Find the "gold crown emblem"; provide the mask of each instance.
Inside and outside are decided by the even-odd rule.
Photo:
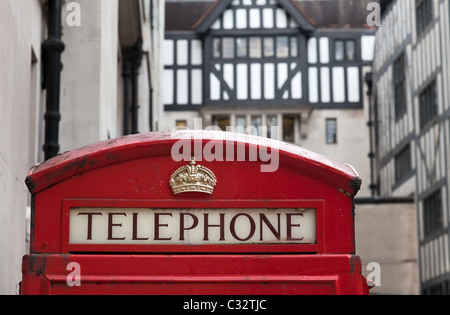
[[[172,175],[170,181],[170,185],[175,195],[183,193],[193,192],[197,192],[209,194],[213,194],[217,181],[216,177],[212,171],[205,167],[196,164],[195,160],[193,157],[190,165],[182,167],[175,171]]]

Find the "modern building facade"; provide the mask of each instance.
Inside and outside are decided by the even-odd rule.
[[[31,202],[24,180],[32,165],[44,161],[44,151],[46,119],[61,117],[57,136],[60,153],[92,143],[138,131],[143,132],[151,130],[152,105],[158,109],[159,92],[159,54],[164,27],[164,1],[110,0],[81,0],[73,1],[51,0],[0,0],[0,120],[1,127],[0,146],[0,252],[0,295],[17,293],[21,275],[22,256],[27,253],[27,218],[30,212]],[[59,114],[47,112],[48,74],[45,70],[49,60],[44,57],[44,43],[49,39],[48,24],[54,12],[48,8],[57,1],[61,11],[62,41],[65,47],[61,55],[60,80]]]
[[[450,39],[449,25],[450,21],[450,10],[449,1],[427,0],[396,0],[384,2],[385,8],[381,24],[376,33],[377,45],[374,61],[374,103],[373,112],[374,130],[377,156],[374,166],[379,172],[378,189],[381,196],[399,197],[414,196],[417,214],[420,284],[422,294],[450,294],[449,218],[450,120],[450,60],[448,55]]]

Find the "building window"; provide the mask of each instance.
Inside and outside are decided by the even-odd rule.
[[[275,55],[275,51],[274,46],[275,48],[274,39],[275,38],[268,37],[266,38],[264,38],[264,57],[272,57]]]
[[[228,117],[219,117],[221,118],[217,118],[217,124],[219,128],[223,131],[227,131],[227,127],[231,126],[230,125],[230,118]]]
[[[288,58],[289,56],[289,39],[288,37],[280,36],[282,37],[277,37],[277,54],[276,52],[277,58]]]
[[[223,38],[222,43],[222,50],[223,48],[222,54],[222,58],[225,59],[233,59],[234,57],[235,48],[234,47],[234,38]]]
[[[164,87],[162,91],[163,97],[163,103],[169,111],[179,105],[186,105],[191,106],[203,104],[203,93],[202,89],[203,69],[203,52],[202,41],[198,39],[190,37],[188,38],[174,38],[165,40],[165,59],[163,75]],[[222,47],[221,40],[214,41],[213,47],[215,56],[222,56]]]
[[[427,288],[423,290],[423,295],[428,295],[445,296],[450,295],[450,281],[448,280],[446,281],[445,281]]]
[[[336,144],[337,142],[337,119],[327,119],[326,122],[326,143],[329,144]]]
[[[395,158],[395,178],[397,183],[402,180],[406,178],[411,172],[412,168],[411,161],[411,148],[409,144],[408,146],[401,151]]]
[[[422,92],[419,97],[420,115],[420,123],[421,129],[424,129],[438,114],[437,94],[437,90],[436,81],[434,81],[426,87]]]
[[[443,219],[442,198],[442,194],[440,189],[434,193],[430,196],[425,199],[423,203],[423,214],[424,234],[425,238],[426,238],[441,230],[443,227]]]
[[[267,138],[276,140],[279,138],[278,135],[279,130],[278,125],[278,120],[277,116],[268,116],[266,117],[267,133]]]
[[[416,0],[416,18],[417,36],[419,36],[424,32],[427,27],[433,20],[433,0]]]
[[[336,39],[334,49],[335,47],[335,61],[354,61],[356,57],[356,44],[355,40],[337,40]]]
[[[405,62],[405,56],[403,52],[396,60],[394,63],[394,77],[395,111],[395,115],[396,119],[401,118],[405,114],[407,109],[406,86]]]
[[[249,37],[235,37],[213,38],[213,55],[214,59],[234,59],[235,57],[243,59],[247,59],[276,58],[280,59],[295,58],[299,56],[299,42],[297,37],[293,36],[269,36],[265,37],[255,36]]]
[[[213,41],[213,54],[214,58],[220,58],[221,56],[221,39],[217,38],[216,37]]]
[[[291,57],[297,57],[298,55],[298,41],[296,37],[291,37],[290,46],[291,44],[290,49]]]
[[[261,116],[252,116],[251,119],[251,134],[257,136],[261,136],[262,118]]]
[[[291,143],[294,143],[295,141],[295,131],[294,133],[295,127],[295,118],[290,116],[284,116],[283,119],[283,141]]]
[[[246,129],[247,123],[246,116],[238,116],[237,115],[236,120],[235,132],[244,133],[246,133]]]
[[[252,58],[256,58],[258,59],[262,57],[262,51],[261,42],[261,38],[259,37],[251,37],[249,41],[249,57]]]
[[[231,115],[222,114],[213,116],[213,124],[224,131],[228,131],[226,127],[230,127],[229,131],[269,138],[275,140],[282,140],[286,142],[293,143],[295,142],[295,132],[297,119],[295,115],[288,115],[284,116],[280,119],[278,115],[274,114],[250,115],[252,114]],[[234,127],[230,124],[234,122]]]
[[[236,47],[237,57],[241,58],[245,58],[247,56],[248,46],[247,41],[248,43],[247,38],[237,38],[236,41]]]
[[[338,61],[343,61],[345,57],[345,54],[344,41],[338,40],[339,41],[335,41],[335,60]]]
[[[185,120],[177,120],[176,123],[176,128],[179,129],[186,129],[187,127],[187,121]]]
[[[356,52],[356,44],[354,40],[347,40],[346,43],[346,57],[348,61],[352,61],[355,60]]]

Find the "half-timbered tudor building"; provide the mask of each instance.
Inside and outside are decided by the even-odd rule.
[[[380,175],[378,184],[381,196],[403,196],[414,195],[416,200],[419,249],[419,263],[421,290],[423,294],[450,294],[450,252],[449,236],[450,182],[450,55],[450,3],[446,0],[395,0],[384,2],[386,8],[381,22],[381,26],[376,33],[377,45],[374,63],[374,86],[375,92],[373,116],[376,132],[375,142],[377,155],[377,163]]]
[[[185,1],[169,0],[166,4],[166,35],[164,48],[163,103],[158,129],[171,129],[177,126],[193,128],[195,116],[202,118],[203,128],[213,125],[225,130],[229,126],[254,134],[298,144],[352,165],[363,173],[362,177],[367,179],[364,191],[369,195],[369,147],[366,111],[368,107],[365,86],[365,74],[371,71],[374,43],[374,32],[366,26],[368,1],[346,1],[235,0],[201,1]],[[272,131],[272,126],[277,126],[277,131]]]

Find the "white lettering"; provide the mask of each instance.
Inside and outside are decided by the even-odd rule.
[[[279,168],[279,143],[273,140],[262,137],[252,138],[252,143],[247,146],[246,143],[238,142],[238,134],[234,131],[241,131],[242,127],[227,126],[227,132],[223,139],[209,139],[209,134],[200,130],[204,124],[201,118],[194,118],[194,129],[200,132],[186,134],[176,128],[172,130],[171,136],[175,138],[181,138],[172,146],[171,153],[172,159],[176,162],[190,162],[193,156],[198,163],[204,160],[210,162],[217,161],[221,162],[225,160],[229,162],[236,161],[241,162],[245,161],[256,162],[261,162],[260,169],[262,173],[275,173]],[[248,134],[267,134],[267,127],[261,126],[257,128],[254,126],[249,126],[244,130]],[[217,130],[218,126],[209,126],[204,130]],[[277,127],[271,127],[271,133],[276,134]],[[183,135],[188,135],[188,138],[183,138]]]
[[[214,313],[217,307],[218,303],[219,302],[197,302],[192,299],[188,302],[184,302],[183,309],[186,310],[210,310],[212,314],[213,313]]]
[[[381,267],[379,263],[375,262],[372,262],[368,264],[366,270],[368,271],[372,271],[367,277],[367,281],[369,286],[372,287],[380,287],[381,285]]]
[[[79,3],[75,2],[69,2],[67,5],[66,10],[71,12],[67,15],[66,21],[68,26],[71,27],[80,27],[81,25],[81,6]]]
[[[372,27],[378,26],[377,27],[381,26],[381,8],[379,3],[375,2],[369,2],[367,6],[367,11],[373,11],[368,15],[367,20],[367,24]]]
[[[66,277],[66,282],[69,287],[80,287],[81,285],[81,266],[77,263],[68,263],[66,270],[72,272]]]

